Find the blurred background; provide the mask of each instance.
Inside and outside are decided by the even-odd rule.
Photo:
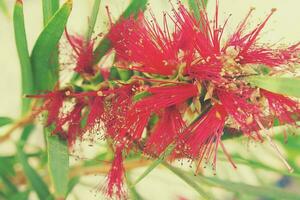
[[[221,152],[217,166],[217,173],[215,177],[212,171],[206,169],[203,173],[215,180],[214,184],[202,183],[201,187],[217,199],[282,199],[281,196],[277,198],[271,195],[262,195],[266,193],[271,193],[277,190],[268,190],[272,188],[280,188],[287,192],[299,194],[295,199],[300,199],[300,139],[299,134],[291,135],[285,145],[281,129],[275,129],[274,137],[288,161],[294,168],[294,173],[290,174],[273,150],[268,142],[262,144],[252,143],[243,138],[228,140],[224,143],[236,161],[238,169],[234,170]],[[253,27],[265,18],[273,7],[278,9],[272,17],[261,35],[261,42],[290,44],[300,41],[300,11],[300,0],[287,0],[283,1],[273,0],[220,0],[220,22],[224,21],[232,13],[225,35],[233,31],[237,25],[246,15],[251,7],[255,7],[256,9],[250,20],[249,26]],[[14,119],[18,118],[20,114],[20,101],[21,87],[19,62],[15,45],[12,15],[14,0],[0,0],[1,4],[0,21],[0,70],[0,116],[10,117]],[[202,199],[191,187],[171,172],[163,167],[158,167],[136,186],[138,193],[146,200],[160,199],[164,200],[185,199],[193,200]],[[30,52],[43,26],[41,0],[24,0],[24,9],[27,38]],[[100,184],[104,182],[105,176],[95,174],[82,177],[69,196],[67,200],[86,199],[99,199],[103,198],[97,190]],[[87,27],[88,17],[92,10],[93,0],[74,0],[74,7],[68,23],[68,30],[72,33],[85,34]],[[104,7],[108,5],[114,21],[129,4],[129,0],[102,0],[95,33],[105,32],[108,27],[108,18]],[[101,152],[101,144],[96,144],[91,147],[87,144],[79,144],[71,158],[72,165],[84,162]],[[25,149],[26,152],[34,152],[44,148],[42,132],[42,126],[36,127]],[[16,131],[11,135],[10,139],[0,143],[0,157],[15,155],[15,142],[19,139],[20,131]],[[169,0],[149,0],[149,6],[159,19],[162,11],[171,11]],[[139,168],[130,172],[130,176],[134,181],[146,168]],[[215,1],[209,0],[207,10],[210,15],[214,13]],[[37,160],[30,158],[30,163],[34,166],[38,166]],[[7,130],[9,126],[0,127],[0,135]],[[37,199],[36,194],[32,192],[28,199]],[[4,181],[0,179],[0,192],[4,187]],[[189,164],[184,163],[182,168],[189,170]],[[62,80],[67,77],[69,71],[65,70],[66,76],[62,76]],[[180,162],[174,164],[180,166]]]

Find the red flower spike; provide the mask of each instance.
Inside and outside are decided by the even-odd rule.
[[[115,152],[115,156],[110,170],[107,177],[107,184],[106,195],[110,198],[123,199],[127,199],[126,192],[124,188],[123,177],[124,179],[124,171],[123,160],[122,151],[123,147],[117,147]]]
[[[147,91],[152,94],[152,95],[141,100],[135,104],[135,109],[143,111],[147,110],[152,112],[155,111],[172,106],[180,104],[193,97],[198,96],[199,92],[198,93],[198,88],[196,85],[192,84],[176,84],[178,85],[169,86],[153,87],[148,89]]]
[[[129,107],[132,103],[131,96],[132,98],[132,86],[128,85],[121,87],[116,92],[112,93],[110,99],[105,101],[105,111],[103,116],[103,120],[106,128],[106,135],[112,138],[115,138],[116,136],[120,131],[125,122],[125,116],[128,111]]]
[[[151,115],[151,112],[147,111],[137,111],[133,106],[133,109],[130,109],[127,114],[126,117],[125,123],[121,130],[118,134],[116,138],[116,140],[122,144],[126,144],[128,148],[133,143],[140,140],[143,132],[148,123],[149,120]]]
[[[208,113],[202,116],[199,120],[195,122],[184,131],[181,137],[178,138],[177,146],[176,146],[174,154],[183,156],[187,156],[193,160],[198,159],[198,164],[197,171],[203,160],[205,160],[206,164],[212,160],[213,169],[217,168],[216,167],[217,151],[220,140],[223,133],[224,124],[227,117],[227,114],[223,106],[218,104],[215,104]]]
[[[98,97],[93,97],[91,101],[89,106],[90,108],[90,112],[89,112],[84,131],[98,132],[102,128],[99,126],[101,126],[100,122],[102,118],[104,111],[104,97],[100,96],[96,96]],[[96,131],[93,131],[94,130]]]
[[[74,69],[77,73],[82,74],[94,75],[93,64],[93,50],[94,42],[92,41],[86,41],[83,37],[79,36],[70,36],[67,31],[66,29],[65,31],[66,37],[71,46],[75,53],[76,61],[76,66]]]
[[[300,61],[296,54],[300,52],[299,43],[296,44],[284,49],[276,48],[275,49],[270,46],[257,44],[258,37],[267,22],[275,11],[274,8],[265,20],[250,32],[245,32],[248,19],[253,10],[252,8],[245,18],[237,28],[237,29],[228,40],[222,48],[221,45],[221,40],[223,35],[223,31],[229,19],[225,21],[224,25],[220,26],[218,20],[218,2],[217,1],[215,15],[212,26],[205,9],[201,9],[199,23],[192,17],[181,4],[179,9],[175,14],[175,18],[178,22],[178,29],[184,29],[184,31],[189,33],[189,35],[193,41],[195,49],[197,53],[192,65],[187,66],[186,72],[193,78],[211,81],[216,84],[223,84],[226,80],[226,76],[237,77],[241,75],[249,75],[249,71],[243,67],[246,64],[263,64],[272,67],[283,65],[293,62],[299,63]]]
[[[109,36],[108,36],[112,43],[117,53],[117,58],[120,60],[134,63],[132,69],[142,72],[151,73],[162,75],[173,75],[181,63],[180,58],[178,44],[178,40],[173,38],[168,28],[166,15],[164,15],[163,29],[159,26],[157,21],[152,14],[152,21],[148,21],[144,16],[143,13],[140,13],[137,21],[132,17],[122,21],[112,26]]]
[[[250,97],[253,92],[253,90],[249,89],[251,90],[245,90],[241,91],[238,93],[233,91],[227,92],[228,91],[218,90],[217,93],[219,98],[226,111],[237,123],[240,127],[243,133],[249,135],[247,136],[251,136],[251,133],[254,132],[258,135],[256,139],[262,140],[262,138],[257,134],[260,129],[259,125],[256,123],[256,119],[260,119],[261,117],[260,115],[261,111],[258,105],[249,102],[246,100],[251,98]],[[264,120],[259,120],[262,121]]]
[[[144,151],[147,154],[154,156],[158,156],[165,151],[166,148],[182,133],[186,126],[184,121],[183,120],[181,115],[177,109],[176,107],[170,107],[163,111],[159,120],[154,129],[154,130],[149,137],[146,143]]]
[[[36,95],[29,95],[26,97],[33,98],[41,98],[45,100],[45,102],[44,104],[41,108],[41,110],[44,110],[48,112],[46,126],[48,126],[54,123],[58,118],[60,112],[60,108],[61,108],[66,97],[66,90],[62,90],[64,91],[56,91],[50,92],[46,94]]]
[[[82,101],[79,100],[75,105],[73,109],[69,112],[60,118],[59,117],[56,121],[56,127],[53,132],[55,134],[59,133],[60,134],[63,136],[65,136],[68,140],[69,147],[73,147],[72,146],[75,142],[77,137],[79,136],[79,137],[83,136],[80,134],[82,133],[81,128],[81,112],[85,105]],[[68,126],[67,131],[64,131],[63,125],[64,126],[66,125]]]
[[[268,101],[269,108],[272,114],[279,119],[280,123],[283,124],[287,123],[288,124],[292,124],[296,125],[296,121],[300,120],[300,103],[292,100],[282,95],[273,93],[265,90],[260,89],[261,93]]]

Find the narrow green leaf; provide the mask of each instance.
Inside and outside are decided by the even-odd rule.
[[[226,180],[222,180],[214,177],[210,177],[196,176],[198,177],[194,177],[194,178],[202,183],[205,182],[205,183],[210,185],[219,187],[236,193],[245,194],[252,196],[259,197],[272,198],[277,199],[294,200],[299,199],[299,194],[272,187],[260,186],[254,186],[243,183],[237,183]],[[190,177],[192,177],[191,174]]]
[[[10,200],[28,200],[29,198],[28,199],[30,192],[31,191],[26,191],[22,192],[19,192],[13,195],[8,199]]]
[[[295,173],[289,173],[289,172],[284,170],[280,170],[264,164],[263,163],[250,159],[252,160],[247,160],[238,155],[232,155],[232,157],[235,163],[239,164],[243,164],[243,165],[257,169],[262,169],[267,171],[271,171],[276,173],[283,174],[290,177],[296,178],[300,180],[300,174]],[[222,160],[227,161],[228,161],[227,158],[222,158]]]
[[[43,19],[44,25],[45,27],[51,18],[59,8],[59,0],[42,0],[43,14]]]
[[[13,21],[14,23],[15,41],[19,58],[21,68],[22,90],[22,96],[26,94],[30,94],[34,93],[34,88],[33,75],[27,43],[25,27],[24,23],[23,4],[21,0],[17,0],[14,7]],[[30,105],[30,100],[29,98],[25,98],[23,96],[22,100],[22,112],[23,116],[29,109]]]
[[[300,97],[300,78],[279,77],[269,76],[252,76],[247,78],[247,80],[251,85],[267,90],[272,92],[295,97]]]
[[[40,200],[44,200],[50,197],[51,197],[51,195],[48,189],[48,187],[43,180],[35,170],[30,166],[28,162],[27,157],[24,153],[22,148],[18,145],[17,146],[17,153],[18,159],[28,180],[31,184],[33,189],[35,190]]]
[[[0,169],[0,176],[1,174],[9,177],[11,176],[15,176],[14,163],[15,165],[15,158],[13,157],[0,157],[0,164],[1,162]]]
[[[166,151],[159,156],[156,160],[152,162],[149,166],[134,182],[131,186],[132,187],[133,187],[137,184],[151,172],[160,164],[164,161],[165,157],[166,157],[171,154],[171,153],[174,149],[175,147],[172,145],[170,145],[166,150]]]
[[[8,117],[0,117],[0,127],[10,124],[13,122],[13,119],[12,119]]]
[[[121,19],[125,19],[133,15],[135,18],[140,11],[144,11],[146,8],[146,7],[148,0],[131,0],[131,2],[127,8],[123,13],[120,18]],[[106,38],[108,37],[104,37],[96,48],[94,52],[94,64],[97,64],[101,59],[111,48],[111,42]]]
[[[188,3],[190,11],[191,11],[197,20],[201,19],[200,18],[200,11],[199,9],[205,8],[207,6],[208,0],[188,0]],[[204,6],[203,4],[204,2]]]
[[[97,64],[101,59],[111,48],[111,41],[105,37],[100,41],[100,42],[94,51],[94,55],[93,62],[95,64]]]
[[[121,18],[125,18],[125,19],[130,17],[131,16],[137,17],[137,16],[140,11],[144,11],[146,8],[146,7],[148,0],[131,0],[131,2],[127,8],[126,9],[121,16]]]
[[[165,162],[162,163],[162,164],[171,171],[184,181],[194,189],[205,199],[215,199],[212,197],[204,190],[189,176],[183,171],[178,168],[172,166]]]
[[[6,2],[4,1],[6,0],[0,0],[0,11],[4,13],[3,14],[7,16],[8,17],[9,17],[9,13]]]
[[[66,195],[67,197],[69,193],[70,194],[79,181],[80,179],[81,178],[77,176],[75,177],[74,177],[69,180],[68,187],[67,195]]]
[[[42,1],[43,13],[43,17],[44,27],[46,26],[52,17],[56,12],[59,8],[59,0],[44,0]],[[59,74],[59,55],[58,45],[56,45],[56,46],[53,51],[52,51],[50,60],[49,61],[48,66],[53,69],[53,75],[55,80],[58,80]]]
[[[101,0],[95,0],[93,6],[92,14],[90,18],[89,23],[87,34],[87,38],[88,42],[90,40],[94,30],[95,25],[97,20],[100,4]]]
[[[50,175],[52,182],[54,185],[55,192],[55,196],[58,198],[63,198],[66,196],[68,189],[68,185],[69,161],[68,148],[66,143],[67,142],[62,140],[57,136],[48,136],[47,138],[48,150],[48,164]]]
[[[124,81],[128,81],[131,77],[133,74],[134,73],[130,70],[122,69],[118,69],[118,72],[121,80]]]
[[[19,142],[21,148],[22,147],[23,147],[28,139],[33,130],[34,130],[35,126],[33,124],[29,124],[25,126],[23,130],[20,138],[18,142]]]
[[[6,188],[7,192],[8,194],[9,192],[9,194],[18,192],[18,190],[16,186],[9,180],[5,174],[0,174],[0,179]]]
[[[135,200],[143,200],[142,196],[139,194],[135,187],[131,186],[132,185],[131,176],[130,178],[130,173],[127,172],[126,175],[126,184],[132,187],[129,187],[130,195],[130,199]]]
[[[72,8],[72,1],[68,0],[55,14],[49,21],[44,29],[39,36],[34,46],[31,57],[33,68],[34,82],[36,86],[38,91],[49,90],[53,89],[58,79],[57,74],[56,67],[50,66],[49,65],[50,60],[53,52],[57,46],[60,39],[62,35]]]

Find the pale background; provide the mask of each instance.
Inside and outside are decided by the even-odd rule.
[[[231,32],[237,24],[247,13],[251,7],[257,8],[252,17],[250,26],[254,26],[268,14],[273,7],[278,9],[267,25],[262,36],[262,41],[274,43],[280,41],[280,43],[293,43],[300,40],[300,11],[300,0],[220,0],[220,14],[221,22],[230,14],[232,14],[227,31]],[[12,21],[12,16],[9,19],[0,14],[0,112],[0,116],[8,116],[14,118],[18,118],[20,107],[20,80],[19,63],[16,48],[14,42],[14,35]],[[140,193],[147,199],[158,199],[171,200],[176,199],[180,196],[190,199],[197,199],[198,195],[186,184],[166,170],[157,170],[142,181],[137,187]],[[38,35],[42,28],[42,19],[41,0],[24,0],[24,4],[27,36],[30,52]],[[74,0],[74,7],[68,25],[70,32],[85,33],[87,22],[87,17],[91,12],[92,0]],[[115,20],[118,16],[128,4],[128,0],[107,0],[101,2],[101,9],[96,28],[100,32],[105,30],[107,26],[107,16],[104,7],[108,4]],[[83,182],[88,184],[88,186],[79,186],[74,189],[74,193],[78,199],[99,199],[99,196],[95,197],[95,193],[94,189],[104,178],[92,176],[83,179]],[[226,165],[225,174],[231,174],[231,179],[235,181],[239,181],[243,179],[252,184],[257,184],[256,178],[251,175],[251,169],[241,168],[233,173],[230,167]],[[150,6],[157,15],[163,10],[170,10],[168,0],[150,0]],[[10,153],[13,149],[13,139],[10,144],[0,145],[0,154]],[[40,146],[40,134],[38,131],[29,141],[34,145]],[[207,8],[210,13],[214,10],[215,0],[210,0]],[[226,199],[230,197],[229,194],[220,193],[220,199]],[[8,0],[10,13],[12,14],[13,0]],[[253,149],[258,152],[260,147],[254,145]],[[135,171],[135,174],[142,172],[143,169]],[[276,180],[276,177],[269,177],[270,180]],[[271,162],[278,164],[278,159]],[[224,171],[222,171],[220,176],[223,176]],[[94,150],[88,150],[90,154]],[[74,199],[74,195],[68,199]]]

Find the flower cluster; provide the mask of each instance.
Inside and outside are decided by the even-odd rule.
[[[286,69],[286,66],[300,62],[299,55],[300,49],[297,44],[284,48],[275,48],[258,42],[260,33],[275,10],[273,9],[264,21],[251,30],[247,30],[247,21],[253,10],[248,13],[245,18],[228,38],[224,38],[223,33],[228,20],[223,24],[219,24],[219,9],[217,4],[213,21],[209,19],[205,9],[200,9],[199,20],[183,6],[180,2],[178,8],[174,8],[172,14],[164,14],[162,26],[152,14],[150,21],[142,12],[135,18],[123,19],[112,25],[111,29],[107,36],[116,52],[116,59],[115,63],[118,69],[132,71],[134,75],[128,80],[106,80],[97,85],[98,90],[94,91],[76,87],[57,90],[44,94],[31,96],[46,99],[41,109],[47,111],[48,115],[46,126],[54,125],[53,133],[67,138],[71,148],[77,138],[81,138],[86,134],[96,135],[100,134],[103,139],[108,138],[115,152],[115,156],[108,177],[107,196],[121,198],[125,197],[122,180],[124,175],[123,158],[130,150],[134,149],[154,158],[158,157],[169,148],[173,148],[169,156],[171,160],[177,158],[188,158],[197,161],[197,169],[205,163],[211,163],[215,170],[217,157],[217,150],[219,146],[227,153],[222,142],[225,127],[239,131],[251,139],[260,141],[264,140],[259,130],[271,127],[274,121],[278,119],[281,124],[289,124],[296,125],[296,121],[300,119],[300,106],[297,100],[252,86],[248,83],[246,77],[260,75],[262,65],[273,74]],[[75,52],[77,60],[75,71],[81,75],[97,73],[93,65],[93,42],[84,42],[80,38],[66,35]],[[69,101],[73,103],[70,109],[64,109],[64,104]]]

